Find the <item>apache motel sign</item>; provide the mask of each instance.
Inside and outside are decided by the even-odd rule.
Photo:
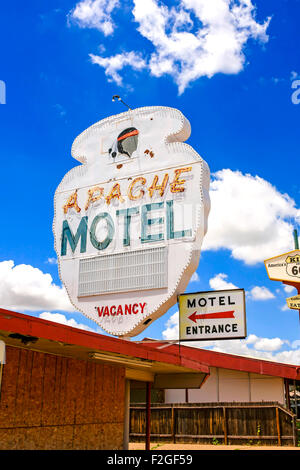
[[[94,321],[110,334],[121,336],[135,336],[145,329],[151,322],[165,313],[177,300],[177,296],[184,291],[199,262],[202,241],[207,229],[207,219],[210,207],[209,196],[209,169],[207,163],[184,141],[190,136],[190,124],[180,111],[165,107],[144,107],[109,117],[91,126],[76,138],[72,147],[72,156],[81,163],[66,174],[56,191],[54,201],[55,211],[53,227],[60,277],[75,308]]]
[[[239,339],[246,337],[245,294],[244,289],[233,289],[229,290],[213,291],[184,294],[180,295],[178,299],[179,309],[179,341],[202,340]]]

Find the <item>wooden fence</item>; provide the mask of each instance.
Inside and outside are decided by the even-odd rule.
[[[258,403],[220,403],[198,404],[151,404],[151,441],[228,444],[249,444],[297,446],[297,435],[295,415],[277,403],[271,402]],[[144,440],[146,431],[146,417],[145,404],[132,404],[130,408],[130,441],[135,442]]]

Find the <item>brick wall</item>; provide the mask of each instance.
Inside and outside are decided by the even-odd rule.
[[[8,346],[6,352],[6,363],[3,369],[2,383],[0,401],[0,450],[10,449],[51,450],[91,449],[97,450],[110,449],[122,449],[123,443],[124,395],[124,369],[99,363],[88,362],[71,358],[61,357]]]

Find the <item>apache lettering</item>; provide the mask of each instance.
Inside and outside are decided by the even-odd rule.
[[[120,184],[121,183],[115,183],[105,197],[105,187],[95,186],[87,190],[85,209],[87,211],[93,203],[103,199],[108,206],[114,198],[121,203],[125,202]],[[170,183],[170,193],[184,192],[186,189],[185,183],[189,183],[181,176],[192,171],[192,167],[185,167],[174,170],[174,176]],[[147,179],[141,176],[134,179],[129,185],[127,191],[128,198],[131,200],[137,200],[144,197],[146,192],[144,188],[147,183]],[[165,173],[160,183],[160,177],[159,175],[154,175],[152,183],[147,187],[151,199],[155,193],[159,194],[162,198],[165,193],[169,179],[169,174]],[[67,214],[72,208],[79,212],[81,211],[81,207],[79,207],[77,189],[68,198],[63,207],[64,214]]]
[[[143,314],[146,304],[146,302],[142,303],[138,303],[121,305],[113,305],[109,307],[110,306],[95,307],[100,318],[103,317],[103,318],[107,316],[109,317],[113,317],[121,315],[130,315]]]
[[[198,335],[196,334],[206,335],[222,333],[231,333],[229,332],[236,333],[238,330],[238,326],[235,322],[235,324],[229,324],[207,325],[202,325],[192,326],[186,327],[186,334],[189,335]]]

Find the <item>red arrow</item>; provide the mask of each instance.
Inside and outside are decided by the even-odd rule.
[[[199,314],[198,316],[196,310],[195,312],[188,317],[188,318],[196,323],[197,323],[197,319],[215,319],[230,318],[234,318],[234,311],[228,311],[215,313],[205,314]]]

